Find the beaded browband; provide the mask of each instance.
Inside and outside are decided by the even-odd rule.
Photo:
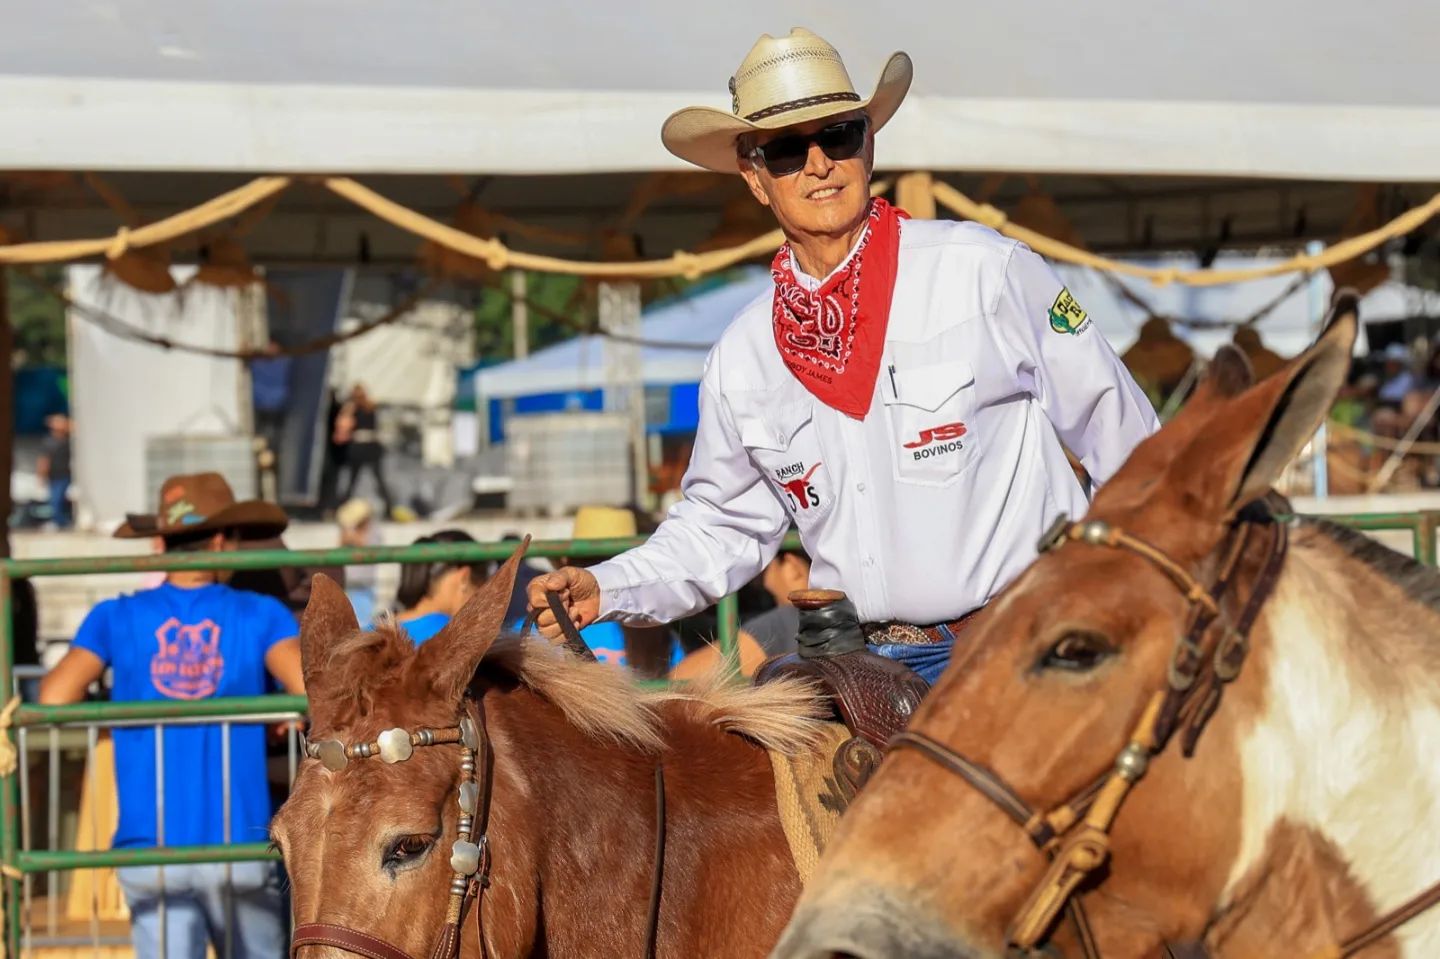
[[[458,743],[462,746],[457,800],[461,811],[457,823],[457,837],[451,847],[450,865],[453,871],[444,931],[432,954],[432,959],[451,959],[458,953],[460,924],[468,901],[489,882],[490,851],[482,816],[480,829],[475,829],[482,800],[482,788],[476,777],[477,757],[482,747],[481,726],[474,716],[475,704],[467,700],[457,726],[442,728],[421,727],[412,731],[397,727],[381,731],[374,741],[347,744],[337,739],[314,740],[305,742],[304,753],[334,773],[343,770],[352,762],[374,758],[391,765],[409,760],[417,748]],[[292,937],[292,957],[304,945],[336,946],[374,959],[411,959],[406,952],[366,934],[328,923],[314,923],[297,926]]]

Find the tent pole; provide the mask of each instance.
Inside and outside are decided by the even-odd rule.
[[[1313,471],[1313,495],[1320,500],[1328,499],[1328,431],[1323,421],[1312,441]],[[1316,340],[1322,330],[1327,311],[1322,286],[1322,278],[1325,274],[1318,270],[1311,274],[1307,286],[1309,311],[1316,324]],[[1322,241],[1312,240],[1306,246],[1306,252],[1313,257],[1323,252],[1325,245]]]
[[[514,353],[514,359],[520,359],[527,357],[529,352],[528,339],[528,313],[526,272],[517,269],[511,272],[511,283],[510,296],[512,307],[512,318]]]
[[[0,265],[0,558],[7,558],[11,555],[10,548],[9,521],[12,510],[11,487],[15,429],[13,365],[14,347],[14,332],[10,321],[8,268]]]

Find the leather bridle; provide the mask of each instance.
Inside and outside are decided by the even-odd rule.
[[[340,772],[352,761],[377,758],[388,765],[408,761],[416,748],[459,743],[461,747],[458,798],[460,813],[450,861],[454,874],[450,885],[445,922],[428,959],[457,959],[461,943],[461,931],[467,911],[474,909],[480,958],[487,959],[481,900],[490,883],[491,856],[487,832],[491,799],[491,750],[481,702],[467,693],[456,726],[439,729],[386,729],[374,741],[346,744],[334,739],[305,742],[305,753],[333,772]],[[403,950],[375,936],[334,923],[314,922],[296,926],[292,933],[290,957],[296,959],[302,946],[313,945],[336,948],[371,959],[415,959]],[[657,946],[666,838],[666,795],[663,765],[657,761],[654,772],[656,815],[650,896],[643,956],[653,959]],[[579,633],[557,594],[547,591],[547,602],[565,635],[565,645],[572,653],[593,662],[596,658]],[[527,635],[534,624],[534,616],[528,617],[521,635]]]
[[[410,759],[416,748],[460,744],[460,779],[456,793],[460,811],[450,861],[454,874],[450,885],[445,921],[429,959],[454,959],[458,955],[464,918],[470,907],[475,909],[482,959],[486,954],[479,901],[489,883],[491,859],[487,833],[491,788],[489,743],[478,702],[466,695],[456,726],[439,729],[421,727],[413,731],[397,727],[380,732],[375,741],[346,744],[334,739],[306,742],[305,753],[333,772],[340,772],[353,761],[377,758],[390,765]],[[334,923],[312,922],[294,927],[289,955],[295,959],[302,947],[312,945],[332,947],[372,959],[414,959],[407,952],[378,937]]]
[[[1220,704],[1224,688],[1239,675],[1248,651],[1250,631],[1279,578],[1287,550],[1287,526],[1275,513],[1290,514],[1288,503],[1274,494],[1241,510],[1222,549],[1218,575],[1209,589],[1164,551],[1108,523],[1097,521],[1075,523],[1062,515],[1041,540],[1042,553],[1073,543],[1127,550],[1145,558],[1175,583],[1189,603],[1187,628],[1172,651],[1165,683],[1151,698],[1109,771],[1068,801],[1048,812],[1034,810],[997,774],[919,731],[904,730],[892,739],[890,749],[911,748],[960,778],[1005,812],[1050,859],[1049,869],[1018,912],[1006,937],[1012,950],[1027,955],[1047,938],[1060,911],[1065,908],[1074,923],[1081,950],[1088,959],[1100,958],[1077,890],[1109,858],[1110,832],[1125,797],[1179,730],[1183,755],[1191,756],[1202,731]],[[1314,954],[1310,959],[1345,959],[1380,940],[1440,902],[1439,881],[1357,933]],[[1245,559],[1255,548],[1258,543],[1259,566],[1249,595],[1232,622],[1226,617],[1221,604]]]
[[[1081,950],[1088,959],[1098,959],[1099,953],[1077,890],[1109,857],[1110,833],[1123,801],[1176,731],[1181,730],[1185,756],[1191,755],[1201,732],[1219,704],[1225,686],[1238,676],[1248,650],[1248,634],[1278,578],[1286,554],[1287,530],[1262,501],[1243,510],[1221,548],[1219,571],[1208,589],[1184,566],[1142,539],[1102,521],[1075,523],[1061,516],[1041,540],[1041,552],[1053,551],[1069,543],[1127,550],[1147,559],[1180,589],[1188,603],[1187,628],[1180,634],[1171,656],[1164,685],[1153,694],[1109,770],[1070,799],[1049,811],[1036,810],[997,774],[918,730],[905,730],[892,739],[890,749],[910,748],[968,783],[1020,826],[1034,845],[1051,859],[1047,872],[1027,898],[1006,934],[1011,949],[1025,954],[1047,939],[1059,913],[1065,909],[1074,923]],[[1221,605],[1247,555],[1259,549],[1260,563],[1250,595],[1232,621],[1225,615]]]

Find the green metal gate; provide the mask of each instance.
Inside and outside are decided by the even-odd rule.
[[[159,571],[262,569],[449,561],[476,562],[506,559],[516,544],[447,543],[418,546],[298,551],[283,550],[0,561],[0,690],[13,690],[13,637],[11,633],[11,582],[17,578]],[[179,846],[88,851],[20,849],[20,777],[11,774],[0,781],[0,878],[5,896],[6,944],[9,956],[21,954],[21,877],[46,872],[123,866],[237,862],[277,858],[265,843],[241,842],[204,846]],[[140,724],[209,718],[238,723],[304,715],[308,704],[302,696],[270,695],[266,696],[167,702],[90,702],[61,706],[19,705],[2,732],[13,748],[17,730],[54,729],[90,724]],[[1436,565],[1436,535],[1440,512],[1378,513],[1328,517],[1362,531],[1409,531],[1416,558],[1430,566]],[[607,557],[642,543],[642,539],[534,541],[526,554],[533,557]],[[737,663],[738,606],[733,594],[716,603],[720,652],[732,663]],[[799,545],[792,536],[787,545]]]

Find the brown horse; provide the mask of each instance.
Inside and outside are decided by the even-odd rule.
[[[1044,553],[972,627],[972,646],[952,664],[869,785],[846,815],[774,956],[790,959],[837,956],[997,959],[1012,945],[1030,948],[1053,928],[1052,954],[1082,955],[1069,922],[1048,918],[1036,936],[1023,936],[1032,904],[1058,905],[1071,890],[1045,885],[1052,865],[1039,844],[1086,877],[1079,891],[1099,955],[1111,959],[1162,956],[1165,943],[1199,944],[1216,959],[1352,955],[1339,946],[1440,879],[1440,645],[1440,576],[1330,522],[1257,515],[1254,506],[1324,418],[1348,368],[1356,323],[1351,299],[1313,348],[1255,387],[1237,357],[1221,356],[1195,399],[1099,492],[1084,523],[1057,529],[1058,547]],[[1429,911],[1359,949],[1362,959],[1440,956],[1440,911]],[[1171,742],[1152,707],[1193,674],[1221,698],[1185,698]],[[1244,550],[1216,610],[1209,609],[1228,543],[1245,529],[1265,548]],[[1194,657],[1176,642],[1218,612]],[[1245,648],[1243,613],[1251,605],[1259,615]]]
[[[307,924],[328,924],[304,943],[303,955],[355,953],[378,957],[445,955],[440,942],[455,872],[450,853],[458,831],[488,834],[489,884],[467,901],[460,956],[644,957],[657,837],[656,765],[663,766],[664,837],[656,956],[763,956],[778,937],[801,886],[777,815],[773,773],[765,749],[801,749],[818,734],[811,694],[797,685],[646,693],[616,668],[590,662],[542,641],[497,636],[514,580],[519,551],[440,633],[418,648],[394,627],[361,632],[346,598],[330,580],[317,576],[301,629],[304,672],[311,708],[310,754],[271,829],[292,880],[298,943]],[[486,795],[468,797],[473,827],[455,797],[471,775]],[[479,747],[461,721],[467,715],[478,719]],[[333,931],[335,926],[381,940],[378,945]],[[326,750],[354,743],[379,745],[353,747],[346,758]],[[417,731],[396,745],[393,730]]]

